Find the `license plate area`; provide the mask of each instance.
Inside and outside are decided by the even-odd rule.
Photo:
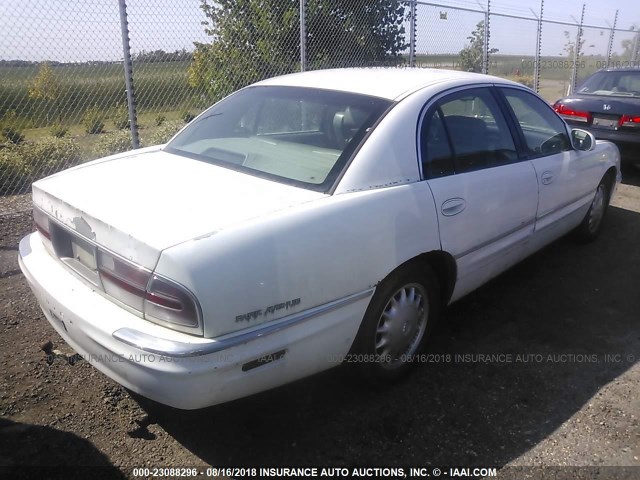
[[[602,129],[611,130],[617,130],[619,126],[619,116],[613,115],[604,115],[600,114],[593,116],[593,121],[592,123],[593,127]]]
[[[67,332],[68,332],[65,322],[62,320],[61,316],[58,316],[53,310],[49,310],[50,315],[52,319],[62,326],[66,333]]]
[[[101,286],[97,265],[97,250],[96,246],[70,231],[52,222],[50,227],[52,243],[55,252],[59,259],[77,273],[96,286]]]

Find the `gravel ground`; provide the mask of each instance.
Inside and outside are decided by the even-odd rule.
[[[640,277],[640,174],[631,170],[615,197],[602,236],[593,244],[580,247],[568,239],[560,240],[447,309],[431,341],[431,361],[420,364],[409,379],[378,392],[353,381],[347,370],[337,369],[259,395],[199,411],[177,411],[131,394],[81,360],[73,366],[59,357],[49,366],[41,347],[49,341],[60,351],[72,353],[47,323],[17,266],[17,241],[32,228],[29,212],[0,208],[0,270],[0,466],[100,466],[104,469],[78,470],[80,477],[130,477],[132,467],[231,465],[331,465],[399,465],[506,466],[499,475],[517,472],[517,478],[549,478],[550,472],[529,468],[548,466],[584,466],[599,467],[579,471],[560,469],[554,478],[604,478],[604,472],[613,472],[611,478],[621,478],[623,472],[606,466],[636,466],[628,478],[640,478],[640,337],[638,281]],[[25,205],[25,199],[13,199],[16,205]],[[75,476],[65,470],[64,479]],[[486,357],[502,353],[501,359]]]

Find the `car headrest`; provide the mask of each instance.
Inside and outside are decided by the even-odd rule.
[[[347,107],[344,112],[344,123],[346,127],[359,129],[366,120],[368,114],[364,111],[356,108],[351,107]]]

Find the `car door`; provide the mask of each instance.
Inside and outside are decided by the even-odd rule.
[[[584,214],[583,210],[592,199],[601,174],[601,166],[594,152],[582,152],[573,150],[565,122],[543,100],[531,93],[519,88],[501,87],[498,89],[503,95],[519,128],[524,150],[523,155],[529,158],[536,172],[539,191],[539,202],[536,218],[535,233],[546,240],[550,241],[565,233],[578,223]]]
[[[513,140],[514,130],[508,125],[492,87],[461,88],[434,100],[425,108],[420,125],[420,155],[423,177],[427,179],[438,214],[439,230],[442,249],[453,255],[457,264],[457,282],[452,301],[475,288],[522,258],[523,247],[533,231],[538,198],[536,174],[530,162],[521,160]]]

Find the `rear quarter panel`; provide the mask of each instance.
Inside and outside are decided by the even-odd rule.
[[[169,248],[162,253],[156,271],[181,283],[193,291],[201,303],[205,320],[204,331],[206,337],[215,337],[255,326],[372,288],[399,265],[421,253],[440,248],[436,214],[430,192],[424,181],[410,184],[331,196]],[[284,304],[280,309],[269,308]]]

